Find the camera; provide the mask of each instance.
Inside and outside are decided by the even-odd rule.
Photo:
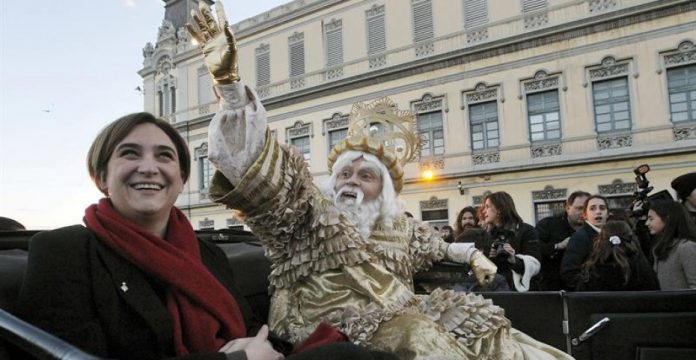
[[[634,169],[633,171],[636,176],[635,180],[638,187],[638,190],[634,192],[634,199],[629,210],[632,217],[641,217],[647,214],[649,204],[647,200],[648,199],[648,195],[654,188],[648,184],[650,183],[646,176],[646,175],[650,170],[649,164],[643,164]]]
[[[504,245],[509,243],[509,239],[514,238],[514,233],[502,230],[498,230],[493,232],[494,240],[491,245],[491,248],[494,249],[494,254],[493,258],[501,260],[504,260],[508,258],[509,254],[504,248]]]

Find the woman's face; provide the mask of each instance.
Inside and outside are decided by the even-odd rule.
[[[608,210],[607,205],[603,199],[599,198],[592,198],[588,203],[584,213],[585,220],[591,224],[597,227],[601,227],[606,223],[608,215]]]
[[[653,210],[649,210],[647,215],[646,224],[649,230],[651,235],[657,235],[661,233],[665,227],[665,223],[663,219],[655,212]]]
[[[487,224],[496,225],[500,222],[499,213],[498,209],[494,205],[489,198],[485,200],[483,213],[484,215],[484,222]]]
[[[163,131],[153,124],[145,123],[137,126],[118,144],[109,159],[103,184],[115,209],[125,218],[140,224],[151,220],[161,220],[168,217],[177,197],[183,191],[183,181],[175,145]]]

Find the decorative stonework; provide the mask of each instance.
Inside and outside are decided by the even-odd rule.
[[[208,219],[207,217],[203,220],[198,221],[199,229],[214,229],[214,220]]]
[[[204,142],[198,147],[194,149],[195,157],[194,161],[202,157],[207,157],[208,153],[208,146],[207,142]]]
[[[447,209],[448,207],[448,199],[438,199],[435,195],[428,200],[419,202],[421,210],[436,210]]]
[[[332,19],[331,21],[324,23],[325,31],[329,31],[337,29],[342,27],[342,20],[340,19]]]
[[[304,40],[304,33],[302,32],[294,32],[288,39],[289,43],[294,43],[299,42]]]
[[[329,119],[325,119],[323,122],[322,136],[326,133],[334,130],[348,128],[349,122],[349,115],[344,115],[340,113],[336,113]]]
[[[268,44],[263,43],[259,45],[255,50],[256,55],[264,54],[269,52],[270,50],[270,45]]]
[[[566,199],[567,195],[567,188],[559,189],[554,189],[552,185],[547,185],[544,190],[538,191],[532,191],[532,195],[533,201],[551,200]]]
[[[437,111],[443,109],[443,102],[444,96],[435,97],[428,93],[427,93],[418,101],[412,102],[412,109],[415,114],[427,112]]]
[[[545,144],[543,145],[532,145],[530,150],[532,158],[537,158],[544,157],[562,155],[562,144]]]
[[[292,127],[286,129],[286,142],[288,142],[292,139],[300,137],[307,136],[313,137],[312,128],[311,123],[302,123],[301,121],[297,121]]]
[[[590,66],[586,68],[585,79],[582,85],[586,87],[593,81],[597,81],[622,76],[628,76],[630,71],[630,65],[631,59],[616,60],[614,57],[608,56],[601,60],[600,64]],[[638,77],[637,72],[633,77]]]
[[[548,14],[546,13],[538,13],[540,14],[535,14],[524,18],[524,30],[528,30],[540,27],[546,25],[548,22]]]
[[[560,75],[555,75],[551,76],[542,70],[536,73],[533,79],[523,80],[523,89],[525,93],[543,91],[558,88],[560,83]]]
[[[632,194],[638,190],[637,184],[634,182],[625,183],[619,179],[615,179],[611,184],[605,185],[599,185],[598,188],[600,194],[605,195],[617,195]]]
[[[498,163],[500,160],[500,153],[496,151],[497,152],[490,152],[475,154],[472,155],[474,165],[481,165],[485,164]]]
[[[664,54],[664,63],[666,67],[670,67],[683,65],[692,63],[696,62],[696,46],[692,42],[687,40],[679,44],[678,48],[670,52]]]
[[[146,58],[146,59],[151,57],[154,53],[155,49],[152,43],[151,42],[147,42],[144,48],[142,49],[143,57]]]
[[[335,67],[327,70],[325,74],[326,80],[332,80],[340,78],[343,76],[343,68],[342,66],[340,67]]]
[[[386,65],[386,55],[381,55],[379,56],[370,57],[369,60],[369,67],[370,69],[374,69],[379,68]]]
[[[589,12],[591,13],[595,13],[605,11],[614,8],[616,5],[616,0],[590,0],[588,6],[589,4]]]
[[[171,57],[168,55],[164,55],[158,59],[156,67],[157,71],[159,74],[168,75],[173,67],[173,63]]]
[[[493,192],[489,191],[485,191],[482,195],[478,196],[472,196],[472,201],[474,206],[482,206],[483,204],[483,202],[486,196],[490,195]]]
[[[598,148],[601,150],[612,149],[617,148],[632,147],[632,134],[621,134],[623,135],[603,136],[597,138],[598,144]]]
[[[462,91],[462,109],[473,104],[490,101],[498,100],[499,93],[502,93],[502,85],[498,84],[490,86],[483,82],[480,82],[472,89]],[[504,99],[499,99],[502,101]]]
[[[305,82],[304,78],[300,78],[302,79],[295,79],[290,81],[290,86],[291,90],[294,90],[302,88],[305,86]]]
[[[693,124],[689,126],[680,126],[673,129],[674,140],[676,141],[687,140],[691,140],[696,139],[696,124]]]
[[[376,4],[366,11],[366,15],[367,17],[371,17],[380,15],[384,13],[385,7],[384,5],[378,5]]]
[[[268,87],[264,87],[262,88],[258,88],[256,89],[257,93],[261,99],[265,99],[265,98],[269,97],[270,93],[270,88]]]
[[[158,42],[162,42],[163,40],[172,39],[176,39],[176,30],[174,27],[172,22],[166,19],[163,19],[162,24],[159,29],[158,32]]]
[[[416,57],[421,57],[428,56],[432,54],[434,54],[434,45],[431,41],[427,43],[416,46],[415,51]]]
[[[199,116],[209,114],[210,112],[210,104],[203,104],[198,106],[198,112]]]
[[[473,44],[482,41],[486,40],[488,37],[488,33],[487,29],[481,29],[483,30],[479,30],[468,32],[466,35],[466,40],[467,44]]]
[[[444,169],[445,165],[445,162],[443,158],[435,158],[437,159],[432,159],[424,160],[420,161],[419,166],[421,171],[428,170]]]

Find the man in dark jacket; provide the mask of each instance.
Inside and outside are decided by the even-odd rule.
[[[696,172],[692,172],[680,176],[676,178],[671,182],[671,186],[677,193],[678,198],[690,213],[692,219],[696,222]]]
[[[564,213],[547,217],[539,221],[536,226],[540,241],[541,259],[541,273],[540,286],[541,290],[558,290],[565,289],[560,276],[560,271],[561,261],[571,235],[583,225],[582,212],[584,202],[591,195],[584,191],[575,191],[568,198],[565,204],[565,209]]]

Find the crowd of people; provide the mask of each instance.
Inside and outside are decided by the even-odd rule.
[[[671,184],[677,195],[678,201],[664,199],[637,201],[631,212],[635,216],[626,216],[625,210],[613,213],[606,198],[583,191],[574,191],[566,200],[563,212],[541,219],[534,227],[523,222],[517,213],[512,197],[504,191],[488,194],[479,208],[468,206],[459,211],[452,236],[442,236],[443,240],[448,241],[473,243],[498,266],[498,274],[505,276],[506,286],[486,287],[455,285],[455,289],[494,291],[498,290],[595,291],[696,289],[696,172],[682,175],[674,179]]]

